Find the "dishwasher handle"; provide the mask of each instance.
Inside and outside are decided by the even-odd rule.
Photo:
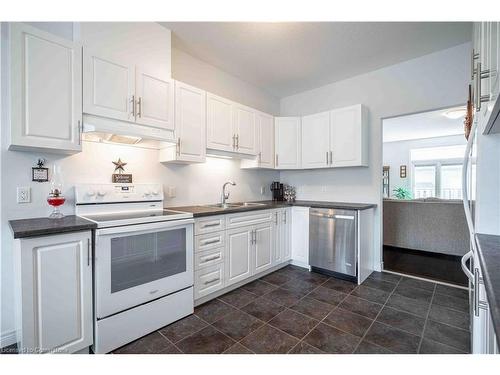
[[[310,216],[323,217],[321,218],[331,219],[335,219],[354,220],[355,218],[355,216],[347,215],[333,214],[335,215],[323,214],[312,212],[311,211]]]

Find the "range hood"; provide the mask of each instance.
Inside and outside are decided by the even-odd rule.
[[[103,143],[110,143],[121,144],[156,149],[161,149],[169,146],[175,142],[174,131],[145,126],[130,122],[116,120],[98,116],[83,114],[83,121],[82,138],[87,141]]]

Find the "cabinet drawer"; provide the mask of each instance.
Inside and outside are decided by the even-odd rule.
[[[196,235],[218,231],[224,230],[225,226],[225,221],[224,216],[210,216],[205,218],[195,219],[194,231]]]
[[[208,267],[201,270],[195,271],[194,290],[194,298],[195,300],[221,289],[224,287],[224,264],[220,263],[213,266]]]
[[[235,214],[227,215],[226,220],[226,227],[227,229],[239,227],[248,225],[252,225],[269,222],[273,220],[273,210],[263,210],[259,211],[248,212],[243,214]]]
[[[224,245],[225,243],[224,236],[224,231],[219,231],[221,232],[217,232],[200,235],[195,236],[195,252],[198,252],[225,246]]]
[[[194,257],[194,264],[195,270],[199,270],[219,263],[223,261],[224,257],[224,247],[218,248],[205,251],[196,253]]]

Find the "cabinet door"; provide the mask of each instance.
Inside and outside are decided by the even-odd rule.
[[[273,214],[273,220],[274,218],[273,224],[274,228],[273,235],[274,239],[273,256],[273,266],[282,262],[283,256],[282,250],[283,250],[281,243],[282,243],[281,230],[282,232],[281,223],[281,215],[280,210],[276,210]]]
[[[274,168],[274,120],[273,116],[261,113],[257,113],[256,118],[258,126],[259,138],[259,152],[258,157],[259,167],[264,168]]]
[[[116,61],[107,57],[101,53],[97,53],[89,48],[85,47],[83,52],[84,56],[83,87],[83,112],[89,114],[101,116],[124,121],[135,121],[135,70],[134,65],[126,61]]]
[[[227,250],[225,262],[225,285],[227,286],[248,278],[252,275],[252,248],[251,239],[253,227],[244,227],[226,231],[226,237]]]
[[[291,218],[291,214],[290,209],[282,209],[281,212],[281,217],[280,244],[282,248],[281,252],[283,257],[283,261],[291,260],[291,245],[290,236]]]
[[[301,162],[300,158],[301,154],[301,144],[300,140],[301,132],[301,122],[299,117],[275,117],[275,168],[280,169],[295,169],[300,168]]]
[[[239,153],[255,155],[257,154],[257,130],[254,110],[248,107],[237,104],[233,104],[233,131],[236,136],[236,151]]]
[[[10,27],[11,55],[11,136],[9,148],[14,149],[46,149],[56,152],[76,152],[81,150],[80,128],[82,117],[81,45],[55,36],[51,34],[21,23],[12,23]]]
[[[28,240],[22,240],[21,250],[22,286],[22,316],[23,320],[22,335],[23,339],[21,344],[23,348],[39,348],[45,351],[52,351],[56,349],[62,352],[72,353],[92,345],[93,341],[92,294],[92,270],[91,239],[90,232],[41,237]]]
[[[174,81],[166,76],[150,73],[140,67],[136,67],[136,102],[137,106],[136,111],[136,122],[140,124],[167,130],[174,130]]]
[[[253,236],[254,236],[254,249],[255,254],[254,261],[254,274],[261,272],[269,268],[273,265],[273,261],[274,233],[274,227],[272,223],[260,225],[255,227]]]
[[[332,156],[332,167],[362,166],[367,165],[367,139],[365,119],[363,114],[364,110],[360,104],[331,111],[331,118],[330,141]]]
[[[226,99],[207,93],[207,148],[222,151],[235,151],[234,146],[235,135],[232,124],[233,120],[232,111],[233,106],[232,102]]]
[[[204,162],[206,153],[206,142],[205,138],[206,126],[206,92],[178,81],[175,84],[175,118],[177,141],[177,159],[183,161]]]
[[[302,168],[325,168],[330,166],[329,154],[330,148],[330,112],[324,112],[316,114],[302,117],[301,135],[302,149]]]

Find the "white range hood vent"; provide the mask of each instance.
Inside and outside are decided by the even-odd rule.
[[[130,122],[121,121],[93,115],[83,114],[83,131],[82,138],[87,141],[103,143],[110,143],[155,149],[162,149],[169,146],[175,142],[174,132],[169,130],[153,128]]]

